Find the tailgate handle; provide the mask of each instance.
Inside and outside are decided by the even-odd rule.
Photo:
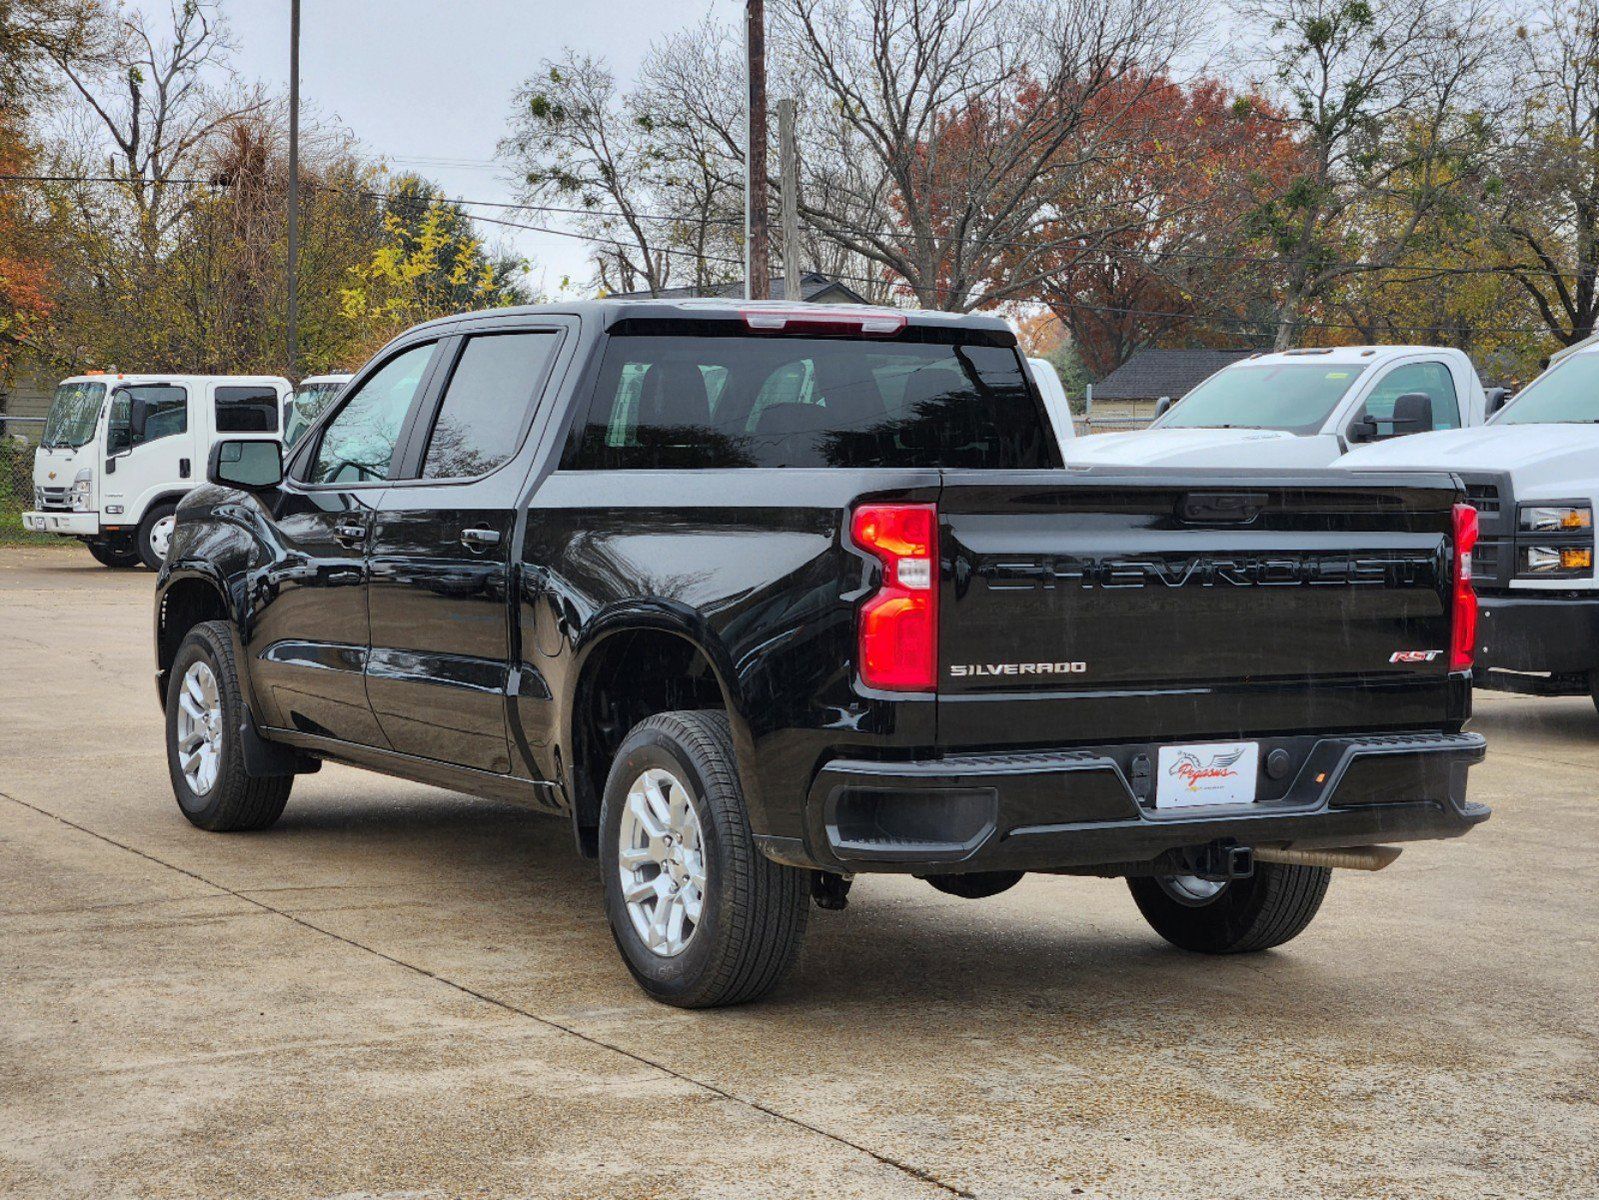
[[[1264,493],[1195,493],[1184,495],[1180,513],[1181,519],[1186,522],[1213,524],[1245,524],[1255,521],[1268,500]]]

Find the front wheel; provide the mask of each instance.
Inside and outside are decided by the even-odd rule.
[[[756,849],[745,810],[727,716],[719,712],[680,711],[656,715],[637,725],[620,746],[606,784],[599,825],[607,914],[616,944],[635,979],[651,997],[679,1007],[704,1008],[749,1002],[769,993],[793,964],[802,944],[810,903],[810,872],[774,863]]]
[[[1288,942],[1304,930],[1319,910],[1332,874],[1327,868],[1257,862],[1252,877],[1216,883],[1188,875],[1128,878],[1128,884],[1139,909],[1155,931],[1172,944],[1191,951],[1214,954],[1242,953],[1263,950]]]
[[[245,710],[240,689],[229,626],[220,620],[196,625],[181,642],[168,679],[166,715],[167,754],[173,791],[184,815],[193,825],[211,831],[225,832],[266,829],[283,813],[294,776],[252,777],[246,772],[240,736]]]
[[[151,506],[138,526],[136,537],[137,553],[146,566],[152,570],[159,570],[168,556],[172,534],[175,526],[175,504],[166,503]]]
[[[139,553],[129,541],[91,541],[86,543],[88,549],[94,559],[105,566],[113,568],[123,568],[137,566],[141,560]]]

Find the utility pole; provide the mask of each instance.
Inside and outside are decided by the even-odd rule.
[[[782,249],[784,273],[784,299],[791,301],[802,300],[798,219],[798,157],[796,137],[796,101],[790,97],[778,101],[781,196]]]
[[[287,329],[287,372],[292,379],[297,381],[298,341],[298,224],[299,56],[301,0],[291,0],[291,27],[289,101],[288,196]]]
[[[767,190],[767,128],[764,26],[764,0],[746,0],[747,102],[746,185],[746,298],[770,299],[770,262]]]

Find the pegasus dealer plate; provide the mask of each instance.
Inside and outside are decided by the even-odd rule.
[[[1257,741],[1161,746],[1158,757],[1156,797],[1156,809],[1222,805],[1249,804],[1255,802],[1259,755]]]

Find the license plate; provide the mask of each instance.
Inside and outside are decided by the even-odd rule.
[[[1248,804],[1255,802],[1260,748],[1256,742],[1231,742],[1160,747],[1158,755],[1156,809]]]

